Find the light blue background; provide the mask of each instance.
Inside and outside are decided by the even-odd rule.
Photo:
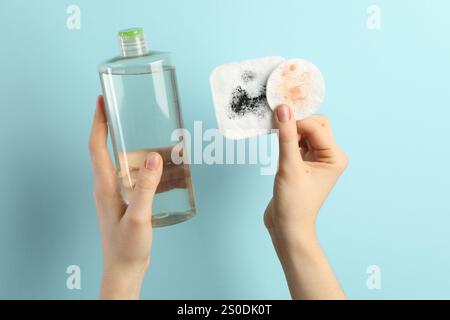
[[[35,1],[1,0],[0,5],[0,169],[0,298],[97,298],[101,273],[101,253],[96,213],[92,199],[92,177],[87,145],[96,96],[101,92],[96,68],[99,62],[117,54],[116,32],[123,27],[144,26],[152,48],[172,51],[175,56],[183,112],[187,128],[192,130],[194,120],[203,120],[205,129],[216,126],[208,83],[209,73],[216,65],[236,60],[277,54],[287,57],[303,57],[315,62],[323,72],[327,83],[327,96],[322,111],[330,117],[337,140],[350,157],[350,166],[320,212],[319,234],[324,248],[349,298],[450,298],[450,213],[449,76],[450,72],[449,1],[376,1],[382,11],[382,29],[376,32],[366,28],[367,8],[373,1],[281,1],[242,0],[200,1]],[[263,211],[271,195],[273,177],[259,175],[259,166],[215,166],[197,165],[192,168],[198,208],[198,216],[189,222],[155,231],[151,268],[143,287],[142,298],[289,298],[283,274],[262,221]],[[66,267],[72,264],[80,265],[82,272],[82,290],[66,290]],[[374,263],[382,269],[382,290],[368,290],[366,286],[366,268]],[[81,7],[81,30],[68,30],[66,9],[72,3]]]

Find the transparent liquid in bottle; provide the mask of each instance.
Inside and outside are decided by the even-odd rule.
[[[130,38],[125,38],[119,33],[121,43],[122,57],[112,59],[100,65],[99,70],[108,117],[108,121],[117,169],[118,178],[121,184],[122,194],[125,201],[130,201],[136,182],[139,169],[145,161],[146,155],[153,150],[157,152],[163,157],[163,174],[153,201],[153,209],[152,222],[154,227],[165,226],[178,223],[189,219],[195,215],[195,204],[190,167],[188,163],[176,164],[172,162],[171,155],[172,149],[177,142],[171,139],[172,132],[176,129],[183,127],[179,104],[176,81],[175,70],[170,61],[170,55],[166,53],[148,51],[140,46],[146,45],[141,29],[130,29],[122,32],[130,33]],[[128,40],[128,44],[123,45]]]

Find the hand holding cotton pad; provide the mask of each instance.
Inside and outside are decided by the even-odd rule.
[[[315,112],[323,100],[324,94],[324,80],[319,70],[311,63],[305,60],[297,59],[284,61],[283,57],[273,56],[221,65],[214,69],[210,77],[210,81],[214,105],[219,129],[224,136],[233,139],[240,139],[268,133],[273,129],[273,120],[272,111],[280,104],[286,104],[293,108],[296,119],[302,119]]]

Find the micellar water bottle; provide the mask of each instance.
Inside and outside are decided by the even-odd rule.
[[[195,203],[191,178],[190,166],[185,162],[177,165],[172,160],[171,153],[175,142],[170,139],[173,131],[183,127],[179,104],[175,73],[175,69],[170,62],[170,53],[153,51],[148,49],[144,32],[142,28],[133,28],[119,32],[120,56],[100,64],[99,71],[107,112],[108,122],[118,175],[124,200],[128,202],[135,186],[138,171],[143,163],[148,152],[153,151],[159,152],[163,159],[163,174],[153,201],[153,211],[152,222],[155,227],[171,225],[187,220],[195,215]],[[182,152],[186,152],[184,147]]]

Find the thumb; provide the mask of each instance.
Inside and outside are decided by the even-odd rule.
[[[287,167],[293,164],[299,164],[302,160],[300,155],[299,146],[299,142],[296,122],[292,110],[286,105],[279,105],[275,111],[275,124],[277,129],[279,129],[279,164],[280,168]]]
[[[129,206],[128,207],[127,214],[132,215],[136,219],[142,221],[151,221],[152,205],[153,199],[162,174],[163,162],[160,154],[151,151],[147,156],[144,164],[141,166]]]

